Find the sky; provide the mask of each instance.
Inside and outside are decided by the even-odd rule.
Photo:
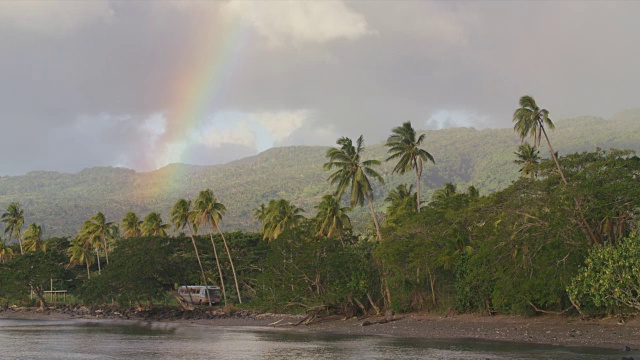
[[[76,172],[92,166],[118,166],[148,172],[171,163],[214,165],[253,155],[275,146],[304,145],[332,146],[340,135],[355,138],[362,134],[368,144],[384,141],[392,128],[406,121],[423,130],[451,127],[504,128],[512,126],[512,115],[520,96],[529,94],[556,119],[585,115],[608,116],[640,105],[640,2],[626,1],[508,2],[344,1],[115,1],[96,0],[90,1],[0,1],[0,175],[20,175],[32,171]]]

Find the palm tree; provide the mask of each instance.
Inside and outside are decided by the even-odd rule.
[[[156,212],[151,212],[146,216],[141,225],[141,232],[142,236],[167,237],[166,229],[170,228],[170,224],[164,224],[160,214]]]
[[[114,222],[107,222],[105,217],[102,212],[98,212],[95,216],[92,216],[89,220],[84,223],[82,230],[87,237],[98,243],[100,243],[104,250],[105,251],[106,263],[109,264],[109,256],[108,258],[109,248],[107,242],[108,233]]]
[[[7,245],[6,241],[5,241],[0,238],[0,262],[3,263],[11,258],[13,254],[13,250]]]
[[[337,144],[341,148],[332,148],[327,151],[326,156],[329,160],[323,167],[326,170],[338,169],[328,176],[328,181],[333,185],[338,185],[334,195],[340,198],[349,187],[350,189],[350,206],[364,205],[365,198],[368,202],[374,223],[378,240],[381,240],[380,228],[373,205],[374,196],[369,177],[374,178],[384,185],[384,179],[371,167],[380,165],[380,161],[376,160],[361,160],[361,155],[364,150],[364,142],[362,134],[354,146],[351,139],[347,137],[342,137],[337,140]]]
[[[34,223],[32,223],[25,231],[23,235],[24,244],[24,248],[26,252],[35,251],[46,251],[46,245],[42,238],[43,232],[42,227]]]
[[[479,198],[480,194],[479,191],[475,186],[471,185],[467,188],[467,192],[468,196],[472,199],[476,199]]]
[[[112,223],[107,229],[106,236],[107,242],[108,244],[112,244],[116,243],[116,241],[122,238],[121,236],[120,229],[118,225],[114,223]]]
[[[24,211],[20,208],[20,204],[17,202],[13,202],[9,204],[6,212],[2,214],[1,220],[5,225],[5,234],[9,233],[8,234],[10,239],[13,237],[18,240],[20,247],[20,251],[22,255],[24,253],[21,235],[21,231],[25,220],[24,215]]]
[[[528,142],[526,142],[518,147],[518,151],[514,152],[517,158],[514,163],[522,166],[519,171],[523,175],[529,175],[532,181],[536,173],[536,165],[538,165],[540,160],[539,151],[535,146],[531,146]]]
[[[414,169],[416,174],[416,195],[418,200],[416,206],[417,212],[420,212],[421,203],[420,199],[421,179],[423,168],[423,162],[430,162],[435,163],[432,155],[425,150],[419,147],[425,139],[425,135],[423,134],[416,138],[416,133],[410,122],[405,122],[402,126],[396,127],[392,129],[392,134],[388,138],[386,144],[389,148],[388,153],[391,155],[385,160],[388,161],[399,158],[398,162],[392,171],[395,173],[403,174],[407,171]]]
[[[457,189],[456,185],[450,182],[448,182],[441,188],[435,191],[432,197],[432,200],[436,202],[442,202],[456,194]]]
[[[344,230],[351,227],[350,219],[346,213],[352,209],[349,207],[341,207],[338,197],[328,194],[323,196],[321,201],[315,208],[319,210],[315,218],[316,218],[316,230],[318,236],[325,236],[328,238],[337,233],[343,247],[345,246],[343,235]]]
[[[532,96],[526,95],[521,97],[519,102],[520,108],[516,109],[513,116],[513,121],[515,122],[514,129],[522,141],[528,136],[534,138],[534,146],[539,147],[542,135],[544,135],[549,147],[552,156],[555,162],[564,184],[567,185],[568,183],[558,160],[556,153],[553,148],[544,127],[545,125],[552,129],[556,128],[549,117],[549,111],[545,109],[540,109],[536,103]],[[575,199],[576,208],[580,214],[582,223],[591,240],[595,244],[600,244],[585,217],[579,201]]]
[[[263,222],[266,216],[267,212],[267,205],[266,207],[264,203],[261,203],[259,207],[253,210],[253,219],[257,221]]]
[[[194,213],[191,209],[191,201],[183,199],[179,199],[174,205],[171,211],[171,221],[174,225],[174,230],[176,231],[185,227],[189,229],[191,238],[195,253],[201,272],[202,279],[207,290],[207,296],[210,306],[212,305],[210,297],[208,293],[209,289],[207,281],[197,247],[194,237],[194,228],[192,221]]]
[[[555,126],[549,116],[549,111],[545,109],[540,109],[536,103],[532,96],[526,95],[521,97],[519,102],[520,108],[516,109],[513,116],[514,126],[514,130],[519,136],[522,141],[528,136],[534,139],[534,147],[539,147],[542,135],[544,135],[563,182],[567,184],[566,178],[562,170],[556,155],[545,130],[545,125],[550,129],[554,129]]]
[[[124,238],[141,237],[141,226],[142,222],[132,210],[126,213],[121,222],[124,233]]]
[[[389,194],[385,200],[385,202],[390,202],[390,205],[387,207],[385,223],[387,226],[391,226],[395,225],[396,220],[409,213],[416,213],[417,193],[412,194],[413,185],[408,187],[405,183],[397,186],[397,188],[390,191]]]
[[[263,239],[271,241],[275,239],[286,230],[296,228],[305,217],[301,214],[304,210],[295,206],[285,199],[280,199],[278,200],[271,200],[267,206],[261,209],[256,209],[255,211],[256,215],[261,210],[261,214],[257,215],[257,219],[262,220],[262,227]]]
[[[86,250],[87,253],[92,253],[93,249],[95,252],[96,260],[98,267],[98,272],[101,273],[100,249],[103,245],[100,240],[101,240],[95,231],[92,231],[92,228],[96,225],[90,220],[86,220],[81,228],[76,235],[75,241],[79,244],[82,243]],[[75,249],[79,251],[81,249]]]
[[[217,230],[221,236],[229,259],[236,288],[239,303],[242,304],[242,301],[236,274],[234,265],[226,239],[220,227],[220,223],[226,211],[226,207],[221,203],[217,202],[217,200],[210,189],[208,189],[201,191],[195,202],[196,219],[197,219],[196,223],[200,226],[210,224],[213,230]],[[210,237],[216,257],[216,262],[218,262],[217,252],[215,248],[215,244],[213,240],[213,232],[210,232]],[[220,271],[221,282],[222,284],[222,274]],[[220,269],[219,263],[218,268]]]
[[[87,241],[87,238],[85,238],[78,236],[71,241],[70,247],[67,250],[67,252],[70,257],[70,264],[73,265],[79,264],[84,262],[86,265],[88,279],[90,279],[90,267],[93,263],[93,255],[91,249],[92,246],[91,241]]]

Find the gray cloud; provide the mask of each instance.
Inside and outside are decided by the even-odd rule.
[[[19,174],[33,170],[77,171],[84,167],[100,165],[126,166],[145,171],[175,160],[210,165],[254,154],[267,140],[276,145],[332,145],[336,137],[365,135],[368,144],[383,140],[391,128],[409,119],[419,128],[436,128],[449,126],[508,127],[519,96],[532,93],[555,119],[589,114],[607,117],[619,111],[640,106],[640,48],[638,43],[640,4],[631,2],[332,2],[322,6],[280,2],[277,18],[272,9],[225,3],[189,2],[140,2],[98,1],[86,3],[74,2],[39,3],[0,2],[0,124],[2,128],[0,151],[13,155],[0,164],[0,175]],[[261,127],[246,121],[256,114],[268,121]],[[294,121],[281,114],[306,114]],[[210,63],[213,70],[197,71]],[[216,117],[215,128],[207,120]]]

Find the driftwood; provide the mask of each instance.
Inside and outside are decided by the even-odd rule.
[[[176,298],[180,305],[183,310],[191,311],[195,309],[195,308],[196,307],[189,303],[180,295],[176,291],[172,291],[171,294],[173,296]]]
[[[529,303],[533,308],[536,312],[544,313],[545,314],[558,315],[562,315],[566,313],[571,310],[571,309],[576,308],[575,304],[572,305],[568,308],[560,312],[549,311],[540,309],[536,307],[533,303],[529,302]]]
[[[399,320],[401,319],[400,317],[396,318],[385,318],[387,317],[377,320],[369,321],[371,320],[366,320],[359,325],[363,326],[367,326],[379,324],[383,324]]]
[[[293,306],[301,306],[305,308],[309,308],[308,305],[302,303],[296,302],[292,302],[288,303],[285,307],[286,308]]]
[[[395,313],[391,310],[388,310],[383,318],[376,320],[366,320],[362,323],[359,325],[364,326],[368,326],[378,324],[383,324],[394,321],[402,319],[401,317],[395,317]]]
[[[312,307],[311,308],[304,304],[296,303],[296,305],[301,305],[307,307],[307,316],[296,323],[293,323],[292,326],[304,325],[308,325],[318,318],[320,312],[325,311],[329,309],[329,305],[323,305]]]
[[[296,302],[290,302],[285,307],[299,306],[306,309],[306,316],[295,323],[288,322],[283,324],[280,320],[268,325],[271,326],[291,326],[308,325],[321,318],[322,316],[328,314],[321,314],[324,312],[329,312],[329,310],[336,310],[332,314],[340,313],[345,311],[345,309],[340,309],[334,306],[326,305],[322,305],[311,307],[307,304]],[[379,320],[373,321],[365,320],[362,326],[385,323],[401,319],[394,317],[392,312],[388,312],[385,317]],[[367,293],[367,299],[378,317],[381,312],[379,307],[374,302],[370,295]],[[354,302],[363,312],[365,316],[368,314],[367,308],[362,302],[355,298],[349,299]],[[352,317],[347,314],[347,318]]]

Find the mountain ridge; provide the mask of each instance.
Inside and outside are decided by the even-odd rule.
[[[142,218],[151,211],[159,211],[167,223],[171,206],[181,197],[194,199],[200,191],[210,187],[228,210],[222,224],[225,230],[256,231],[259,225],[252,219],[252,210],[263,202],[282,197],[307,210],[306,216],[314,216],[314,207],[323,195],[333,190],[325,180],[329,174],[322,169],[328,147],[299,145],[272,148],[252,156],[217,165],[170,164],[154,171],[140,172],[128,168],[99,166],[84,169],[76,173],[64,173],[52,171],[33,171],[24,175],[0,177],[0,209],[4,210],[10,202],[19,201],[25,211],[25,226],[33,222],[45,225],[45,236],[73,236],[85,220],[99,211],[104,212],[108,220],[118,222],[127,211],[134,211]],[[434,156],[436,163],[425,166],[422,186],[424,202],[438,188],[447,182],[454,182],[461,190],[472,184],[485,194],[504,188],[519,176],[513,154],[520,142],[511,128],[494,129],[448,128],[449,129],[419,131],[425,134],[424,148]],[[640,110],[622,112],[607,120],[599,117],[587,116],[556,121],[556,130],[548,132],[555,149],[562,155],[577,152],[614,148],[640,150]],[[364,157],[383,161],[379,171],[386,181],[385,185],[374,184],[376,211],[384,211],[384,200],[389,190],[402,183],[415,184],[414,174],[398,175],[392,173],[394,164],[385,162],[386,150],[383,143],[368,144]],[[358,209],[351,215],[359,229],[367,225],[366,209]],[[545,144],[541,144],[541,156],[548,157],[549,151]]]

